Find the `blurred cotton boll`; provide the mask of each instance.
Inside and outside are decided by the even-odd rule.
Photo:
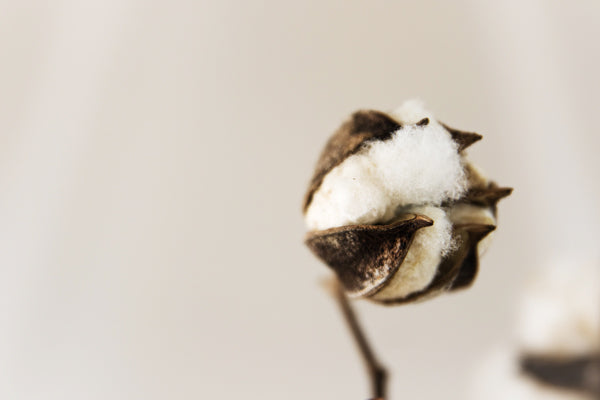
[[[473,379],[473,399],[507,399],[526,400],[551,399],[562,400],[595,398],[587,387],[578,389],[567,388],[556,383],[545,382],[521,364],[525,357],[549,360],[569,360],[600,356],[600,261],[594,258],[583,261],[577,261],[577,256],[572,259],[560,259],[552,261],[544,268],[538,268],[527,284],[521,299],[516,330],[516,340],[514,345],[497,349],[483,364]],[[575,372],[584,384],[595,385],[600,377],[597,370],[590,369]],[[558,375],[566,376],[564,371]]]
[[[533,381],[523,374],[518,363],[519,353],[511,346],[497,347],[487,358],[479,363],[472,378],[471,390],[468,399],[473,400],[587,400],[593,400],[588,396],[564,390],[559,390]]]
[[[521,303],[517,327],[520,349],[535,354],[572,355],[600,352],[600,260],[578,262],[577,260],[564,259],[553,263],[543,270],[539,270],[529,282]]]

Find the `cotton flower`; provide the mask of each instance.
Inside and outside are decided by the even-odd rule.
[[[456,130],[438,122],[418,101],[409,101],[391,113],[368,110],[355,112],[329,140],[319,160],[304,201],[304,215],[309,231],[305,242],[313,252],[334,270],[348,294],[353,297],[365,297],[378,302],[391,304],[423,299],[444,291],[469,286],[476,276],[479,256],[486,244],[486,238],[496,227],[496,203],[512,191],[508,188],[500,188],[466,159],[465,149],[482,138],[478,134]]]

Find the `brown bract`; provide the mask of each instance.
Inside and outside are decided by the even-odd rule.
[[[411,215],[391,224],[383,225],[354,225],[307,233],[305,242],[312,252],[334,270],[348,294],[353,297],[368,297],[377,293],[401,266],[417,230],[433,224],[431,219],[423,215]],[[454,227],[454,235],[460,244],[459,248],[442,261],[432,282],[423,290],[402,298],[383,300],[372,300],[388,305],[400,304],[429,298],[447,290],[455,290],[470,286],[477,275],[479,263],[477,249],[477,244],[496,227],[492,225],[469,224]]]
[[[334,270],[348,294],[352,296],[367,296],[375,293],[399,268],[418,229],[432,225],[433,221],[425,216],[413,214],[391,224],[383,225],[353,225],[319,231],[309,232],[306,238],[306,244],[315,254]]]

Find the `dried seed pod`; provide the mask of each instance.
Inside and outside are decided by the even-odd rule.
[[[303,203],[304,218],[310,230],[306,238],[307,246],[336,273],[347,293],[353,297],[363,297],[385,304],[395,304],[424,299],[444,291],[468,287],[477,275],[479,256],[496,224],[496,204],[500,199],[509,195],[513,189],[498,187],[466,160],[464,150],[483,137],[475,133],[457,130],[439,122],[417,102],[411,100],[392,113],[368,110],[355,112],[329,140],[320,158]]]

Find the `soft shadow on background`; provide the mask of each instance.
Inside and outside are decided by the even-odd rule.
[[[501,184],[516,188],[513,196],[501,204],[497,239],[482,262],[478,281],[471,290],[413,306],[387,308],[360,303],[359,310],[383,359],[392,370],[391,398],[464,398],[474,371],[494,343],[511,341],[516,297],[530,272],[554,257],[596,256],[600,225],[600,158],[596,116],[600,106],[599,2],[593,1],[422,2],[394,1],[237,2],[109,0],[111,1],[1,2],[0,24],[0,397],[10,399],[197,399],[363,399],[368,391],[360,361],[332,301],[318,284],[329,272],[302,244],[301,200],[314,164],[327,137],[349,113],[359,108],[392,109],[408,98],[421,97],[441,120],[457,128],[479,132],[485,138],[470,149],[470,157]]]

